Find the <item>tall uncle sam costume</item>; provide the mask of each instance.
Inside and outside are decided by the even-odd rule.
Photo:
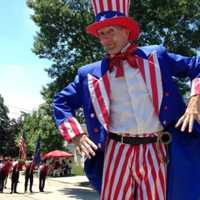
[[[169,163],[167,169],[167,200],[198,200],[200,196],[200,125],[195,122],[192,133],[182,132],[175,128],[176,121],[184,114],[186,107],[175,83],[172,77],[189,77],[192,83],[191,90],[191,95],[200,95],[200,58],[194,57],[190,58],[168,52],[163,46],[152,45],[154,46],[139,47],[134,53],[141,76],[152,103],[154,109],[164,130],[170,133],[172,137],[172,141],[169,146]],[[99,147],[95,157],[85,162],[85,171],[90,181],[100,193],[102,182],[102,175],[104,154],[106,142],[110,128],[111,86],[111,81],[109,67],[109,58],[103,58],[102,60],[79,68],[75,80],[55,96],[53,104],[54,117],[61,134],[69,144],[74,137],[84,132],[74,115],[76,109],[83,107],[88,133],[91,140]],[[134,40],[138,37],[139,31],[138,23],[128,16],[128,12],[130,5],[130,0],[92,0],[92,3],[96,18],[95,22],[87,27],[87,32],[97,37],[97,30],[100,28],[113,25],[119,25],[124,26],[131,31],[129,40]],[[158,199],[160,200],[165,199],[165,195],[159,196],[161,191],[156,191],[158,195],[154,197],[147,194],[146,199]],[[160,188],[164,190],[165,180],[160,178]],[[156,158],[151,157],[147,162],[152,162],[154,166]],[[145,199],[143,192],[135,199]],[[118,199],[114,193],[111,199]],[[104,160],[104,165],[107,165],[108,160]],[[124,200],[129,197],[122,195]],[[108,173],[114,173],[109,170]],[[123,189],[128,193],[130,191]],[[115,192],[119,192],[116,188]]]

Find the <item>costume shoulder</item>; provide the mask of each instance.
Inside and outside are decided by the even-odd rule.
[[[138,51],[139,51],[138,53],[142,55],[143,53],[143,57],[145,55],[146,57],[150,56],[148,55],[155,51],[159,53],[160,54],[162,54],[166,52],[166,48],[162,45],[149,45],[147,46],[138,47]]]
[[[98,60],[100,61],[92,62],[94,63],[87,64],[83,66],[78,69],[78,74],[84,76],[90,73],[92,73],[96,70],[101,68],[101,66],[102,60]]]

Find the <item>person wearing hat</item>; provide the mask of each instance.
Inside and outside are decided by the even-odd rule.
[[[49,167],[46,161],[47,160],[43,160],[39,168],[39,190],[40,192],[44,192],[45,183],[46,179],[47,176],[49,171]]]
[[[11,195],[14,191],[14,193],[18,193],[17,190],[17,186],[19,182],[20,171],[22,170],[24,163],[24,161],[18,160],[20,161],[15,161],[13,164],[11,179],[11,193],[10,191]]]
[[[95,22],[87,27],[86,31],[93,36],[97,37],[106,50],[107,54],[102,60],[79,68],[75,80],[56,95],[53,102],[54,118],[61,134],[68,143],[73,142],[77,150],[85,154],[87,158],[85,162],[85,171],[90,181],[99,192],[102,200],[131,199],[164,200],[197,200],[200,196],[200,127],[198,123],[200,116],[200,58],[196,57],[190,58],[168,52],[166,48],[161,45],[139,47],[133,42],[138,38],[140,31],[138,23],[128,15],[131,0],[91,0],[96,18]],[[189,77],[191,81],[191,96],[187,108],[173,79],[175,77]],[[88,134],[83,131],[74,114],[76,109],[83,107]]]
[[[12,168],[12,164],[11,157],[5,157],[5,164],[4,169],[5,177],[4,184],[4,188],[8,188],[5,186],[7,185],[7,181],[9,174],[10,173]]]

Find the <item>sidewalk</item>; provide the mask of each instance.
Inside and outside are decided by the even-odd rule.
[[[8,179],[7,189],[5,189],[3,194],[0,193],[0,200],[65,200],[63,199],[70,200],[99,200],[99,196],[97,192],[89,185],[88,179],[84,176],[61,177],[48,177],[46,181],[45,191],[44,193],[40,193],[38,187],[38,185],[39,181],[37,176],[34,177],[33,192],[34,193],[29,193],[24,194],[24,177],[22,174],[20,177],[20,182],[18,185],[18,194],[10,194],[10,179]]]

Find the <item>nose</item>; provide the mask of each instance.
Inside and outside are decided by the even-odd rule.
[[[105,44],[110,43],[112,38],[108,35],[105,35],[99,38],[101,43],[107,45]]]

